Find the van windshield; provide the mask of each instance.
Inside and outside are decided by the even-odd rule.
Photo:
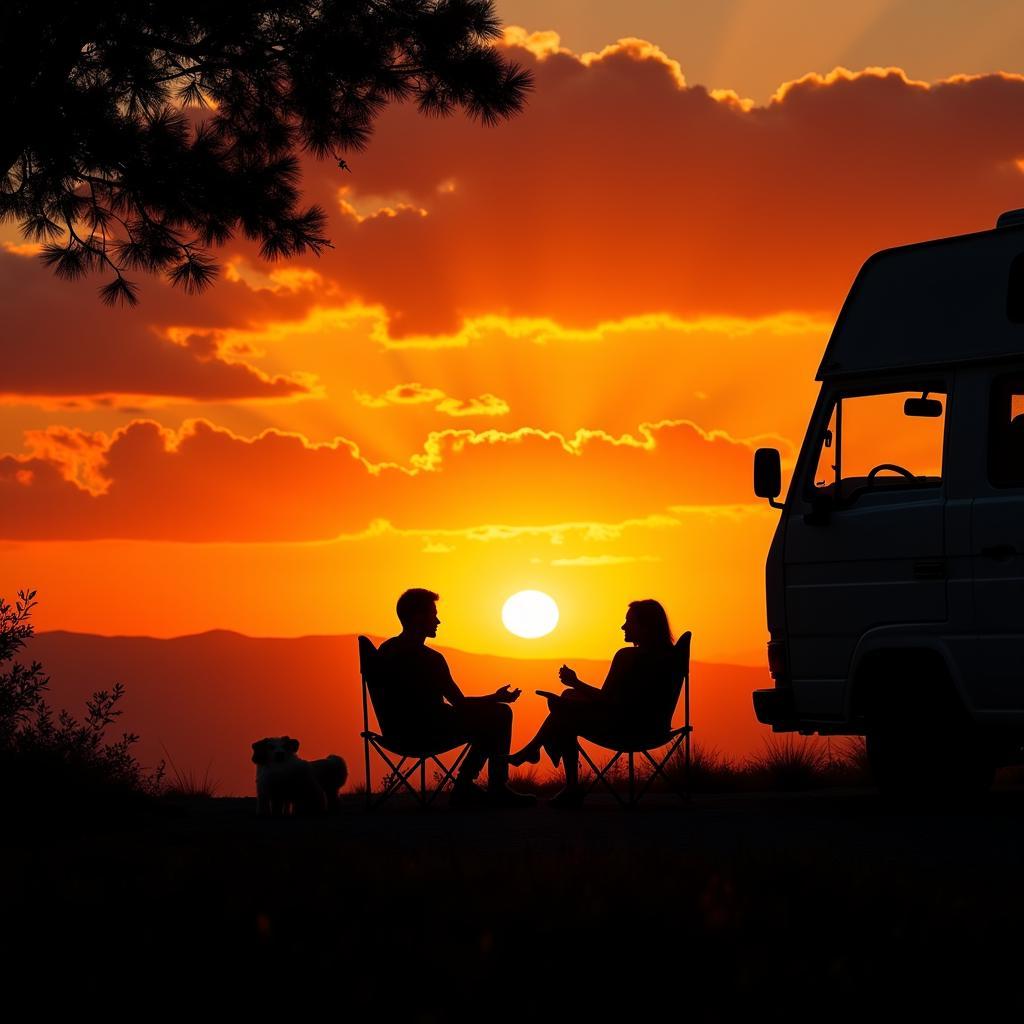
[[[934,486],[941,482],[946,396],[942,392],[919,390],[841,396],[833,407],[828,428],[823,437],[813,481],[812,493],[826,493],[839,498],[849,498],[866,490]],[[925,395],[935,403],[930,407],[935,415],[907,415],[906,399],[918,400],[916,409]]]

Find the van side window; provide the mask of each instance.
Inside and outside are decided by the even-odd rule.
[[[1024,487],[1024,372],[1000,375],[994,380],[990,398],[989,438],[988,443],[988,472],[991,483],[998,487]]]
[[[836,457],[838,452],[836,444],[837,432],[837,419],[838,405],[832,411],[828,427],[822,439],[822,445],[814,478],[814,488],[820,491],[834,486],[838,473],[839,465]]]
[[[937,486],[941,483],[946,397],[942,391],[920,390],[842,396],[837,401],[821,443],[811,494],[828,494],[841,499],[854,498],[867,491]]]

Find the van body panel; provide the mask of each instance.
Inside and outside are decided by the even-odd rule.
[[[895,492],[861,506],[835,511],[826,525],[809,525],[800,514],[789,516],[786,550],[786,606],[791,674],[798,712],[841,716],[853,653],[867,631],[893,623],[945,622],[947,614],[946,580],[932,568],[943,560],[944,510],[941,494],[910,502]],[[928,570],[925,578],[920,578],[922,565]]]
[[[974,597],[978,642],[972,660],[977,666],[975,692],[977,706],[987,710],[1024,710],[1024,493],[979,497],[973,503]]]
[[[911,366],[942,365],[1020,355],[1024,350],[1024,324],[1011,322],[1007,314],[1008,279],[1014,258],[1024,252],[1024,227],[1016,226],[920,243],[879,252],[866,261],[852,287],[828,343],[816,378],[823,381],[844,374],[880,373]]]

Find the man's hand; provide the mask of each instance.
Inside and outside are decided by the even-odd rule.
[[[579,687],[580,681],[575,671],[563,664],[559,670],[559,678],[564,685],[571,687]]]
[[[517,700],[521,693],[521,689],[512,690],[508,684],[507,684],[497,690],[493,695],[497,702],[511,704]]]

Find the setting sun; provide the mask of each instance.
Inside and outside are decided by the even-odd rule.
[[[559,612],[557,604],[548,594],[533,590],[525,590],[512,595],[505,603],[502,610],[502,620],[506,628],[515,635],[527,639],[535,639],[549,634],[557,625],[559,618]]]

